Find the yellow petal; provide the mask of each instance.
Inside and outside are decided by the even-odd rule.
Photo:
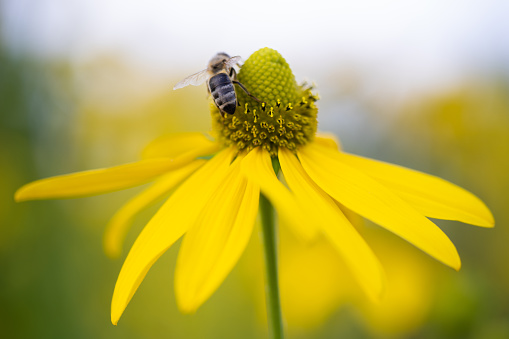
[[[142,210],[163,197],[183,180],[205,163],[205,160],[196,160],[183,167],[173,171],[161,177],[151,186],[130,200],[120,209],[115,214],[108,224],[105,231],[103,244],[105,253],[112,258],[118,258],[122,250],[122,244],[129,229],[134,216]]]
[[[316,237],[317,233],[317,229],[314,225],[313,216],[304,213],[298,208],[298,204],[294,196],[278,179],[273,169],[269,153],[260,147],[258,147],[249,152],[242,162],[241,168],[243,173],[251,180],[259,185],[262,192],[274,206],[277,211],[288,223],[300,238],[305,241],[309,241]]]
[[[439,219],[456,220],[479,226],[493,227],[494,223],[493,215],[482,201],[471,193],[447,181],[437,177],[399,166],[390,164],[345,153],[339,153],[342,162],[356,168],[374,178],[396,193],[400,197],[426,216]]]
[[[207,204],[196,223],[186,233],[179,252],[175,276],[175,289],[178,307],[181,311],[187,313],[193,312],[213,294],[233,268],[244,251],[251,235],[258,209],[259,193],[259,186],[249,181],[240,172],[240,158],[238,158],[228,171],[227,175]]]
[[[159,158],[155,159],[148,159],[136,162],[103,169],[92,170],[48,178],[35,181],[23,186],[15,193],[15,201],[22,201],[40,199],[50,199],[73,198],[105,193],[123,189],[143,184],[160,175],[166,172],[181,167],[193,159],[178,159]]]
[[[278,155],[283,173],[290,188],[306,214],[311,214],[320,228],[343,258],[357,280],[369,297],[373,300],[380,300],[383,290],[385,277],[380,263],[373,252],[334,202],[332,198],[316,185],[306,173],[295,155],[287,149],[280,148]]]
[[[351,224],[359,231],[364,229],[365,225],[365,220],[358,214],[352,211],[336,201],[335,202],[336,204]]]
[[[175,158],[185,155],[193,159],[200,156],[204,156],[212,154],[218,151],[220,147],[219,143],[213,141],[204,134],[196,132],[190,133],[178,133],[158,138],[152,142],[143,150],[142,155],[143,159],[164,157]]]
[[[165,251],[177,240],[181,237],[196,220],[198,215],[217,188],[223,181],[231,161],[236,151],[230,147],[215,156],[183,183],[163,205],[145,227],[138,237],[131,249],[124,263],[116,283],[111,306],[111,323],[116,324],[143,279],[150,268]]]
[[[370,177],[350,166],[343,163],[338,152],[324,152],[322,147],[311,144],[304,147],[297,153],[305,170],[313,180],[326,192],[346,207],[405,239],[433,257],[447,265],[457,269],[461,266],[458,254],[453,244],[439,228],[391,191]]]
[[[341,148],[341,144],[339,140],[334,134],[330,133],[327,133],[321,132],[316,134],[314,141],[315,144],[319,144],[336,150],[340,150]]]

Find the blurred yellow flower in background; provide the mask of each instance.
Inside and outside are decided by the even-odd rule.
[[[290,232],[290,226],[283,222],[281,229],[281,264],[280,277],[282,309],[291,335],[307,337],[317,332],[319,328],[326,326],[346,316],[374,337],[387,336],[405,337],[421,328],[431,319],[444,279],[444,271],[422,252],[416,251],[410,244],[367,222],[347,209],[342,210],[376,254],[382,265],[386,276],[386,282],[383,295],[375,302],[366,297],[336,249],[322,236],[307,244]],[[262,321],[265,317],[265,306],[263,302],[263,278],[252,273],[262,270],[261,247],[254,242],[249,248],[242,273],[251,295],[259,317]]]
[[[288,235],[282,239],[281,254],[282,271],[281,275],[282,304],[289,327],[298,330],[310,331],[325,324],[338,309],[348,309],[365,324],[372,333],[391,335],[399,335],[409,333],[423,325],[428,318],[436,292],[437,273],[432,268],[430,260],[399,239],[373,227],[363,227],[359,231],[376,253],[382,264],[387,277],[386,289],[377,303],[367,299],[349,273],[343,261],[334,249],[323,239],[307,246]]]
[[[156,181],[118,211],[108,226],[105,237],[105,252],[116,257],[121,251],[120,244],[134,215],[175,188],[174,192],[144,228],[129,252],[118,278],[113,297],[111,314],[112,322],[116,324],[148,271],[163,253],[185,234],[179,253],[175,276],[175,289],[178,306],[182,312],[193,312],[214,293],[235,265],[248,243],[255,223],[260,192],[267,197],[298,238],[309,243],[323,235],[339,255],[365,294],[372,300],[380,300],[384,290],[385,274],[381,264],[368,244],[350,221],[353,212],[394,233],[446,265],[458,270],[461,265],[457,251],[447,236],[427,217],[460,221],[483,227],[493,227],[494,221],[489,209],[474,195],[442,179],[419,172],[343,152],[332,138],[316,137],[316,97],[306,85],[298,86],[287,63],[276,51],[266,48],[254,53],[241,68],[239,79],[254,95],[269,103],[257,103],[241,92],[237,93],[240,106],[234,115],[223,118],[218,109],[211,104],[215,142],[199,133],[183,134],[157,140],[146,148],[143,160],[130,164],[45,179],[28,184],[18,190],[16,200],[67,198],[104,193]],[[424,301],[418,297],[409,300],[416,290],[399,288],[392,303],[377,311],[390,315],[390,310],[401,308],[400,300],[417,305]],[[333,284],[318,289],[321,299],[311,295],[307,298],[320,302],[316,309],[332,309],[336,303],[328,303],[328,294]],[[407,266],[402,258],[400,267],[387,272],[398,280]],[[317,268],[327,272],[326,259],[317,259]],[[279,166],[286,185],[277,178]],[[306,256],[303,261],[311,264],[313,257]],[[310,276],[310,286],[316,277]]]

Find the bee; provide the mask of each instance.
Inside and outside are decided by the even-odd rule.
[[[187,77],[175,85],[173,89],[176,90],[190,85],[197,86],[207,81],[208,92],[212,95],[215,104],[220,111],[222,116],[225,117],[225,114],[234,114],[237,106],[237,98],[234,85],[235,83],[252,98],[261,103],[261,101],[252,95],[237,79],[237,74],[234,65],[241,67],[242,61],[240,56],[231,57],[225,53],[217,53],[209,62],[207,68],[201,71]]]

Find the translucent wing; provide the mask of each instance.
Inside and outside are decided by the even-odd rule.
[[[239,56],[235,56],[225,61],[225,65],[230,68],[237,64],[240,66],[242,65],[242,58]]]
[[[174,86],[173,90],[179,89],[185,87],[189,85],[197,86],[201,84],[206,81],[209,77],[208,69],[205,69],[201,71],[191,75],[187,77],[178,83]]]

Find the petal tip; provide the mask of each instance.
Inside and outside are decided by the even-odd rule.
[[[182,300],[182,298],[177,298],[177,306],[179,310],[182,314],[190,314],[188,315],[194,314],[197,310],[198,307],[195,302],[193,302],[190,300]]]
[[[117,326],[119,320],[122,315],[125,308],[121,309],[114,304],[116,304],[113,300],[111,310],[111,321],[113,325]],[[114,297],[115,299],[115,294]]]
[[[478,225],[485,228],[494,228],[495,226],[495,221],[493,220],[487,220],[487,222],[481,225]]]
[[[495,221],[493,216],[489,210],[485,213],[483,215],[477,214],[474,219],[466,221],[462,220],[458,220],[458,221],[473,225],[478,227],[487,228],[494,228],[495,226]]]
[[[32,199],[28,193],[27,195],[27,190],[29,194],[29,190],[26,189],[29,188],[30,183],[21,187],[15,192],[14,197],[15,202],[21,202],[26,201]]]
[[[117,326],[120,316],[121,315],[116,314],[116,311],[115,313],[112,307],[111,314],[111,321],[114,326]]]
[[[447,265],[456,271],[458,271],[460,270],[462,265],[461,260],[459,256],[459,255],[450,262],[445,264],[447,264]]]
[[[495,220],[493,214],[488,209],[489,214],[486,218],[486,224],[484,226],[488,228],[492,228],[495,227]]]
[[[181,273],[179,271],[178,262],[177,267],[175,272],[174,289],[176,300],[177,307],[182,314],[194,314],[200,305],[196,302],[195,293],[189,290],[189,287],[187,283],[181,280],[183,278]]]
[[[444,257],[443,256],[442,262],[444,263],[458,272],[461,268],[462,262],[461,264],[461,259],[458,252],[456,248],[452,242],[450,242],[451,246],[450,251],[448,256]]]
[[[104,252],[108,258],[113,259],[119,259],[121,255],[122,251],[122,249],[117,247],[110,246],[109,244],[104,244],[103,249]]]
[[[122,243],[123,237],[117,234],[112,231],[111,222],[107,227],[105,232],[103,236],[103,250],[107,257],[111,259],[117,259],[121,256],[123,248]]]
[[[477,221],[476,223],[470,223],[474,225],[487,228],[493,228],[495,225],[495,221],[494,216],[490,209],[489,209],[485,203],[476,197],[475,198],[477,199],[478,205],[476,213],[472,213],[476,217]]]
[[[176,300],[177,307],[179,311],[183,314],[194,314],[197,310],[200,307],[201,303],[197,301],[196,295],[196,291],[191,291],[188,283],[183,280],[182,281],[183,277],[179,270],[177,262],[177,267],[175,272],[174,289]]]

